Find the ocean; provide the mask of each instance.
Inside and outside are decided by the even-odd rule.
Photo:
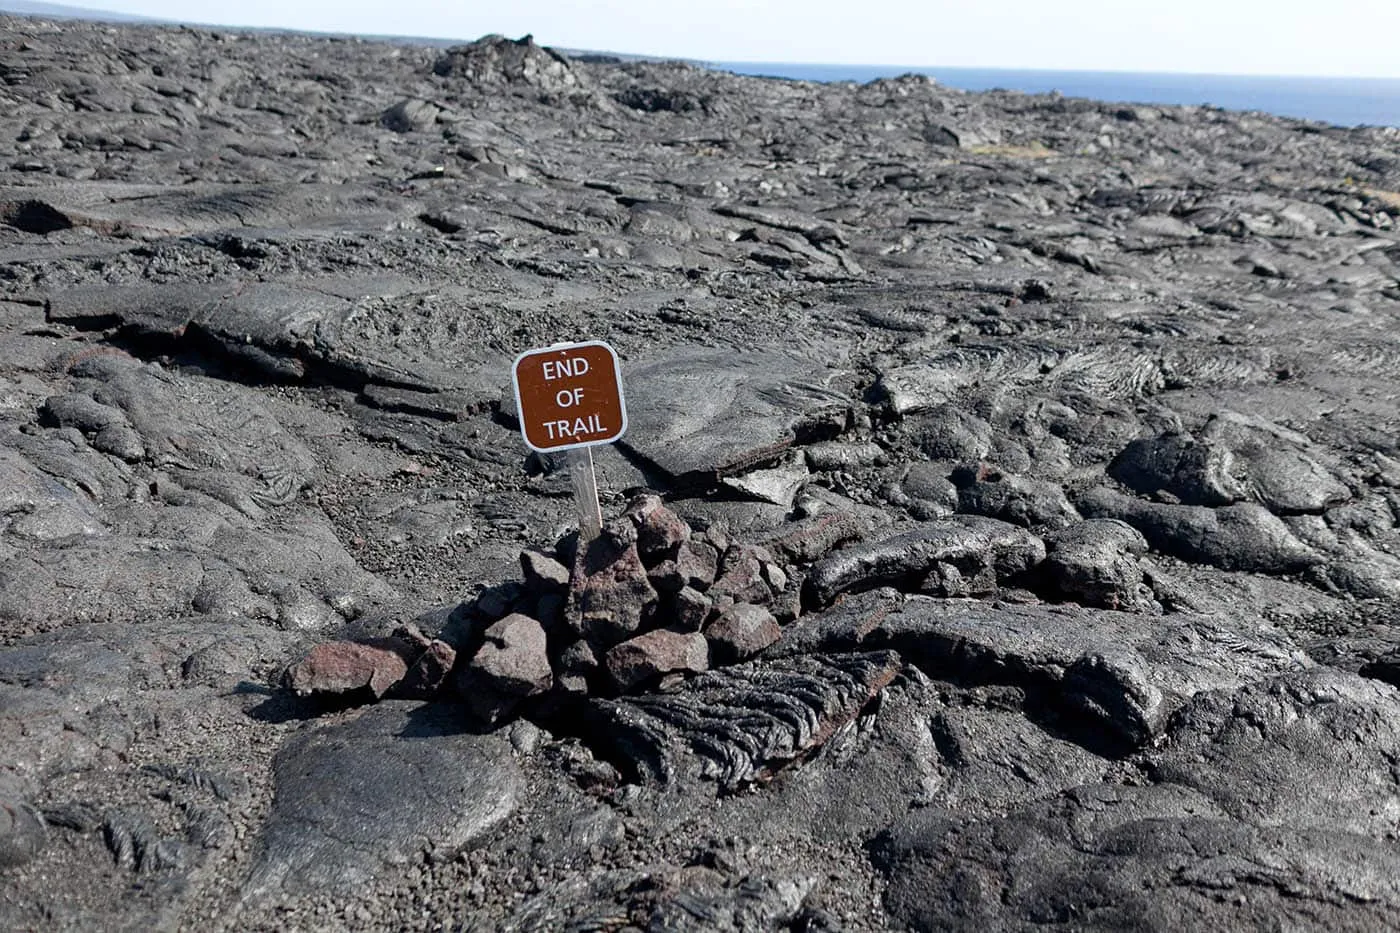
[[[710,62],[708,67],[739,73],[824,82],[845,81],[863,82],[910,73],[926,74],[948,86],[968,90],[1005,89],[1037,94],[1057,91],[1066,96],[1117,102],[1213,106],[1231,110],[1258,111],[1343,126],[1400,126],[1400,78],[1329,78],[1002,69],[788,64],[742,62]]]

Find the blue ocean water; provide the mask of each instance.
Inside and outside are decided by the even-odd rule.
[[[947,86],[968,90],[1006,89],[1032,93],[1059,92],[1068,97],[1082,97],[1105,101],[1156,104],[1209,105],[1227,109],[1258,111],[1340,125],[1400,126],[1400,78],[1389,79],[1292,77],[960,68],[905,68],[890,66],[862,66],[724,62],[709,63],[709,67],[745,74],[827,82],[838,81],[865,82],[912,72],[929,75]]]

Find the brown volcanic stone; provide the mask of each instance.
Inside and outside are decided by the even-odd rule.
[[[531,696],[548,690],[554,681],[548,655],[546,635],[540,623],[531,617],[516,613],[501,619],[486,630],[484,643],[470,662],[469,669],[475,679],[508,696]]]
[[[719,558],[718,551],[709,543],[701,539],[693,538],[680,546],[675,559],[676,567],[686,586],[702,591],[706,589],[714,582],[718,569]]]
[[[456,650],[441,640],[431,640],[419,655],[395,690],[396,695],[407,698],[428,699],[437,695],[446,685],[456,660]]]
[[[649,566],[674,555],[676,548],[690,537],[691,530],[688,524],[665,505],[659,496],[645,495],[632,500],[625,514],[637,527],[637,546],[644,563]]]
[[[675,593],[685,586],[700,591],[708,589],[715,580],[719,561],[718,553],[713,546],[702,540],[693,539],[681,543],[674,557],[662,560],[649,570],[649,577],[658,591],[666,594]]]
[[[589,681],[598,671],[599,666],[596,656],[586,640],[580,639],[567,645],[559,652],[557,684],[562,691],[569,694],[586,695],[589,691]]]
[[[356,642],[343,641],[325,643],[315,646],[306,658],[287,669],[283,677],[283,685],[300,695],[315,693],[345,693],[366,688],[378,699],[405,677],[416,650],[397,638],[382,638]]]
[[[669,630],[657,630],[633,638],[612,648],[605,657],[605,664],[614,684],[619,691],[625,692],[647,680],[662,674],[679,671],[702,672],[709,668],[709,648],[704,636],[697,632],[685,633]]]
[[[744,660],[756,654],[781,638],[781,630],[773,614],[762,607],[742,602],[724,611],[705,628],[705,635],[709,642],[716,663],[729,664]]]
[[[666,559],[658,563],[648,571],[648,579],[659,594],[668,595],[678,592],[686,583],[679,570],[676,561],[671,559]]]
[[[540,593],[562,591],[568,588],[570,580],[569,570],[555,558],[538,550],[528,549],[520,552],[520,561],[526,587],[532,591]]]
[[[699,631],[713,608],[713,603],[706,595],[690,587],[684,587],[672,598],[673,616],[668,621],[674,628],[684,631]]]
[[[722,559],[719,577],[708,591],[708,595],[718,603],[730,600],[734,603],[768,604],[775,593],[768,579],[773,574],[765,572],[767,566],[773,564],[772,554],[764,548],[745,545],[733,545]]]
[[[648,577],[635,543],[620,545],[616,538],[606,532],[581,550],[573,577],[566,617],[571,628],[598,649],[605,650],[641,630],[655,609],[657,594]]]

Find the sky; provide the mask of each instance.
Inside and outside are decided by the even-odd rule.
[[[516,37],[530,33],[543,45],[718,61],[1174,72],[1400,78],[1400,0],[922,0],[518,0],[244,0],[221,7],[196,7],[187,0],[67,0],[73,5],[186,21],[367,34],[472,39],[491,32]],[[196,9],[223,9],[221,13],[192,13]]]

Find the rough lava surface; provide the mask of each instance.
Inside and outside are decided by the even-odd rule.
[[[826,85],[725,75],[682,64],[576,58],[500,36],[445,49],[354,40],[0,18],[0,928],[62,930],[721,930],[1391,928],[1400,909],[1400,401],[1400,134],[1221,111],[950,90],[921,77]],[[608,340],[621,354],[632,428],[597,458],[606,530],[580,545],[565,460],[528,454],[516,433],[507,366],[521,350],[584,338]]]

